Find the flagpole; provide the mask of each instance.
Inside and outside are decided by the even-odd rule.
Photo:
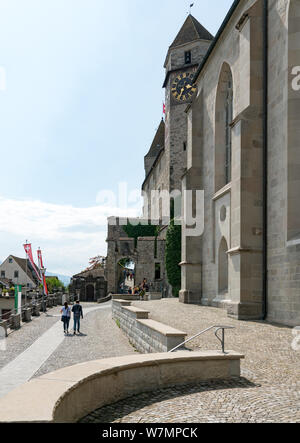
[[[27,303],[27,287],[28,271],[28,258],[27,251],[25,251],[26,257],[26,279],[25,294],[25,306]],[[27,239],[25,243],[26,245],[28,244],[28,240]]]

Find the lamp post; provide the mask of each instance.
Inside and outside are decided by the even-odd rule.
[[[42,274],[43,288],[43,312],[46,312],[46,307],[45,296],[44,279],[46,271],[46,268],[42,267],[41,269],[40,267],[41,276]]]

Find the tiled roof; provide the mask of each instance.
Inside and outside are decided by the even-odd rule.
[[[34,272],[28,259],[18,258],[20,257],[11,256],[15,261],[21,268],[26,274],[26,270],[27,272],[27,276],[36,284],[38,284],[38,280]],[[37,269],[39,268],[36,265]],[[27,267],[26,265],[27,262]]]
[[[146,167],[146,160],[145,163],[146,175],[148,174],[156,159],[164,147],[165,143],[165,123],[163,119],[162,119],[159,126],[151,146],[149,151],[145,157],[145,159],[149,160],[149,162],[147,162],[150,166]]]
[[[189,15],[183,25],[181,29],[175,39],[170,48],[173,48],[199,39],[204,40],[214,40],[212,34],[205,28],[191,15]]]

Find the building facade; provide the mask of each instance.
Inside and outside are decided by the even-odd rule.
[[[300,72],[300,0],[247,0],[235,1],[204,61],[195,75],[197,91],[187,112],[188,129],[187,170],[183,180],[183,189],[205,191],[205,228],[202,237],[187,237],[183,228],[182,284],[181,301],[187,303],[198,303],[226,308],[229,315],[241,319],[266,319],[279,323],[295,326],[300,324],[300,207],[297,201],[300,177],[299,123],[300,117],[300,78],[295,75]]]
[[[26,286],[30,289],[35,289],[39,284],[38,280],[30,264],[29,260],[17,257],[10,255],[0,266],[0,278],[6,279],[10,281],[14,285],[19,285]]]
[[[300,178],[300,0],[235,0],[215,38],[190,14],[168,51],[165,63],[166,118],[160,124],[150,149],[145,158],[145,180],[142,186],[144,201],[143,217],[158,221],[163,226],[158,236],[163,246],[165,238],[164,216],[169,217],[169,208],[165,209],[163,204],[163,193],[194,191],[201,191],[204,196],[204,231],[200,236],[183,222],[180,301],[184,303],[199,304],[227,309],[228,315],[241,320],[267,320],[293,326],[300,325],[300,206],[297,202]],[[194,196],[193,214],[197,214],[197,200]],[[183,197],[181,208],[183,216],[186,202]],[[150,268],[154,263],[154,258],[148,258]]]
[[[80,301],[85,302],[96,302],[107,296],[107,282],[105,279],[105,273],[104,269],[100,267],[96,267],[95,269],[90,269],[73,276],[69,288],[69,293],[76,296]]]

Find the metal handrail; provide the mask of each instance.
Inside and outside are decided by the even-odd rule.
[[[172,349],[172,350],[168,352],[171,353],[175,351],[191,341],[207,332],[208,332],[213,329],[216,329],[215,334],[215,335],[220,342],[221,342],[223,355],[224,354],[226,354],[225,349],[225,330],[228,329],[235,329],[235,327],[227,326],[219,326],[215,325],[208,328],[200,332],[194,336],[188,339],[179,345]],[[222,338],[218,337],[218,333],[221,329],[222,331]]]

